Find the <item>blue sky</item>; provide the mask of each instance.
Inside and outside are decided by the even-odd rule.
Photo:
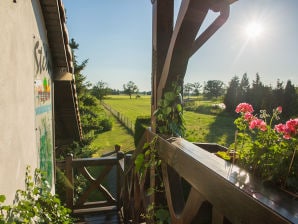
[[[241,78],[243,74],[247,73],[251,83],[258,71],[263,83],[275,87],[278,78],[285,83],[289,78],[297,87],[298,78],[298,0],[240,0],[231,5],[230,16],[227,22],[191,58],[185,78],[185,83],[192,82],[198,82],[203,83],[209,80],[221,80],[227,84],[235,74]],[[74,38],[80,45],[77,54],[79,60],[90,59],[84,73],[92,84],[98,81],[104,81],[113,89],[123,89],[122,85],[132,80],[141,90],[151,90],[151,60],[152,8],[150,0],[63,0],[67,13],[67,24],[70,38]],[[202,27],[203,30],[217,15],[211,12]],[[249,34],[247,30],[251,23],[257,24],[255,29]],[[180,2],[179,0],[175,0],[175,14],[177,14]],[[259,33],[255,36],[251,33]]]

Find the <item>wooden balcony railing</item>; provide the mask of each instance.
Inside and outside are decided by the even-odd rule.
[[[204,223],[279,223],[298,223],[298,200],[275,188],[271,187],[265,187],[259,182],[253,179],[249,173],[205,150],[181,138],[172,139],[167,141],[157,136],[156,146],[158,154],[162,161],[161,167],[166,196],[167,204],[171,217],[171,224]],[[130,199],[126,200],[130,209],[126,208],[130,216],[127,220],[132,219],[137,223],[143,220],[139,215],[145,212],[146,205],[150,204],[150,198],[146,193],[146,186],[154,184],[155,177],[149,169],[146,177],[143,181],[138,178],[131,165],[130,178],[126,178],[126,190]],[[150,141],[154,138],[155,134],[147,130],[146,137],[146,141]],[[187,182],[190,188],[188,196],[185,197],[185,182]],[[140,152],[143,149],[138,149],[136,153]]]
[[[205,223],[240,223],[251,224],[260,223],[276,224],[289,223],[298,223],[298,200],[273,187],[265,187],[247,172],[207,151],[181,138],[166,140],[147,130],[140,144],[141,146],[146,142],[150,142],[154,138],[156,142],[155,147],[162,162],[160,170],[165,188],[164,198],[166,198],[167,206],[169,210],[172,224]],[[148,168],[145,174],[145,178],[140,179],[133,162],[138,153],[142,153],[143,147],[139,147],[132,155],[118,153],[111,157],[91,159],[73,159],[69,156],[64,163],[60,163],[58,167],[65,167],[68,180],[73,184],[73,172],[79,172],[92,183],[75,202],[73,198],[74,193],[73,188],[68,188],[67,195],[68,205],[75,212],[81,212],[85,209],[99,209],[105,206],[113,206],[117,209],[123,211],[125,223],[153,223],[155,222],[145,217],[148,205],[159,200],[159,195],[148,196],[147,189],[156,185],[156,170]],[[118,191],[115,198],[102,184],[104,177],[114,166],[118,167],[115,177]],[[104,200],[97,202],[87,202],[88,195],[94,190],[98,190],[105,196]],[[94,179],[86,169],[87,166],[103,166],[100,174]],[[211,146],[211,151],[218,146],[218,145]]]

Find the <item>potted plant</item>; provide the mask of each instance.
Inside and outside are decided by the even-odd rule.
[[[284,123],[278,123],[280,118],[279,116],[282,112],[282,107],[278,107],[274,109],[272,115],[268,114],[265,110],[261,110],[259,114],[253,114],[254,112],[252,105],[245,103],[240,103],[235,110],[239,115],[234,122],[237,128],[235,141],[230,148],[236,155],[238,165],[251,171],[253,175],[258,177],[265,181],[269,181],[279,186],[283,189],[289,190],[297,196],[298,190],[298,160],[295,156],[298,149],[298,118],[288,120]]]

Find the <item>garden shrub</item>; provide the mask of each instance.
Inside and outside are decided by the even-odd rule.
[[[58,223],[64,224],[73,223],[74,219],[70,215],[71,210],[63,206],[60,201],[58,197],[54,195],[50,192],[50,188],[46,180],[38,169],[36,169],[34,175],[34,179],[30,173],[30,167],[28,166],[26,170],[25,185],[25,190],[17,190],[13,204],[14,205],[2,205],[5,200],[5,196],[0,194],[0,224],[9,223],[19,224],[24,223]]]
[[[184,100],[183,105],[184,110],[187,111],[195,111],[196,107],[196,101],[194,100]]]
[[[138,116],[136,119],[135,124],[135,128],[134,141],[136,148],[138,145],[138,144],[142,137],[147,127],[148,128],[150,126],[151,122],[151,117],[149,116]]]
[[[102,128],[102,132],[109,131],[112,129],[112,123],[113,125],[112,120],[111,118],[105,118],[100,121],[100,125]]]
[[[214,115],[221,114],[225,109],[224,104],[209,104],[205,105],[201,105],[197,106],[196,110],[195,111],[195,112],[203,114],[209,114]]]

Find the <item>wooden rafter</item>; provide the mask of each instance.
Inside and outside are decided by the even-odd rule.
[[[229,15],[229,6],[236,0],[182,0],[175,26],[173,28],[174,4],[174,0],[153,1],[153,19],[152,64],[152,114],[156,109],[159,101],[162,97],[164,90],[170,88],[173,81],[176,81],[179,85],[183,85],[183,81],[186,71],[189,59],[226,21]],[[199,31],[201,26],[204,21],[209,10],[221,13],[208,28],[197,37]],[[154,119],[151,120],[154,124]]]

